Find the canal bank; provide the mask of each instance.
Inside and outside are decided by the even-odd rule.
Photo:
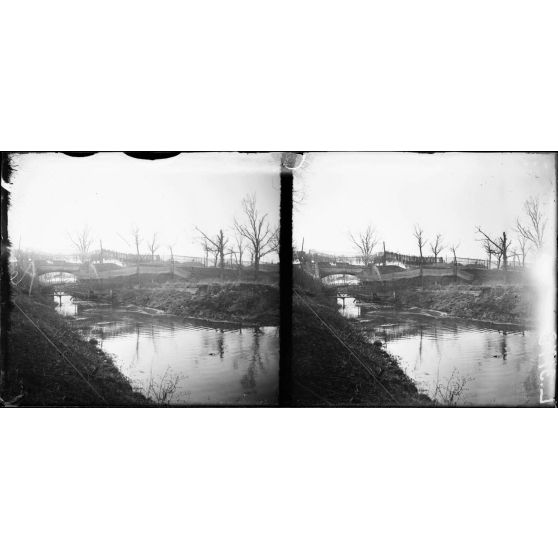
[[[420,393],[415,384],[403,371],[395,358],[383,349],[381,340],[375,343],[369,341],[357,325],[339,313],[335,299],[316,292],[298,289],[293,298],[293,325],[292,402],[296,406],[426,406],[434,404],[429,397]]]
[[[410,306],[403,307],[385,303],[358,302],[353,298],[346,298],[340,312],[354,324],[370,342],[380,341],[385,349],[396,358],[400,366],[416,384],[420,391],[427,394],[441,404],[456,406],[540,406],[553,399],[554,389],[554,374],[541,375],[539,368],[539,336],[536,330],[515,324],[456,317],[441,311]]]
[[[167,284],[154,284],[150,286],[120,287],[112,290],[75,292],[74,296],[78,299],[91,299],[97,302],[109,303],[115,306],[130,305],[158,310],[184,318],[193,318],[255,326],[279,326],[279,287],[258,283],[235,283],[196,285],[186,285],[182,283],[169,283]]]
[[[413,288],[396,291],[393,300],[396,308],[401,309],[417,308],[442,312],[450,316],[477,320],[499,324],[514,324],[528,327],[532,325],[535,305],[535,290],[526,286],[482,286],[452,285],[433,289],[427,289]]]
[[[10,336],[10,368],[14,388],[4,399],[24,393],[18,404],[30,406],[143,406],[147,405],[244,406],[278,405],[279,336],[277,326],[233,323],[225,320],[209,321],[199,317],[192,319],[137,305],[123,303],[115,305],[99,300],[77,300],[71,294],[63,293],[53,296],[27,296],[20,294],[15,299]]]
[[[151,308],[127,304],[113,305],[109,303],[76,300],[69,295],[62,295],[57,309],[84,338],[94,340],[103,351],[112,356],[117,367],[129,380],[134,388],[140,391],[156,403],[177,406],[245,406],[278,405],[279,328],[275,326],[244,325],[237,323],[182,317]]]
[[[18,402],[18,406],[45,406],[52,407],[65,406],[96,407],[101,406],[126,407],[147,406],[152,404],[146,397],[133,389],[129,381],[119,370],[110,356],[105,353],[94,343],[90,343],[70,327],[67,321],[57,313],[50,297],[28,296],[21,294],[14,298],[14,307],[11,313],[9,336],[9,359],[10,393],[4,395],[5,399],[22,395]]]

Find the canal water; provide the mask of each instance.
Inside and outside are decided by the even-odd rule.
[[[553,395],[553,377],[541,382],[538,366],[538,337],[535,331],[523,330],[519,327],[491,325],[476,321],[448,317],[436,312],[420,311],[398,311],[386,306],[356,303],[354,298],[345,298],[343,308],[343,300],[339,297],[340,312],[347,317],[358,319],[371,340],[380,340],[388,352],[397,358],[401,366],[416,383],[419,390],[443,404],[462,406],[539,406],[541,401]]]
[[[278,327],[253,327],[243,328],[198,320],[189,320],[170,315],[133,307],[121,308],[98,304],[75,301],[68,295],[54,296],[58,312],[70,319],[86,339],[96,339],[100,348],[111,355],[122,373],[129,378],[133,386],[155,401],[179,405],[276,405],[278,400],[279,337]]]

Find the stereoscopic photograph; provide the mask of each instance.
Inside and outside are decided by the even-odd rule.
[[[313,152],[299,153],[41,152],[3,154],[2,174],[3,237],[1,394],[3,406],[85,406],[524,407],[555,406],[556,241],[556,156],[552,153],[495,153]],[[281,225],[286,227],[293,260],[279,265]],[[279,338],[279,323],[288,314],[287,325]]]
[[[278,403],[279,359],[279,252],[280,156],[275,154],[209,153],[51,153],[4,153],[2,171],[2,202],[8,230],[2,233],[2,258],[7,258],[7,233],[11,246],[2,281],[2,399],[5,406],[272,406]]]
[[[302,406],[412,406],[477,407],[554,406],[555,389],[556,251],[556,156],[552,153],[306,153],[294,171],[293,216],[293,403]]]

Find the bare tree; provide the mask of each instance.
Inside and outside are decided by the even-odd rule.
[[[456,279],[458,274],[457,269],[457,251],[460,245],[460,243],[455,244],[454,242],[449,248],[453,255],[454,276]]]
[[[495,239],[490,237],[477,226],[477,231],[484,236],[484,242],[488,243],[491,247],[492,253],[496,255],[499,269],[501,260],[502,261],[503,269],[507,271],[508,263],[508,255],[509,249],[512,241],[508,240],[506,232],[504,231],[501,236]]]
[[[252,194],[245,197],[242,201],[243,211],[248,223],[240,223],[235,219],[234,227],[237,232],[246,239],[251,256],[253,261],[255,276],[258,276],[260,260],[266,255],[278,250],[279,229],[270,225],[267,214],[260,216],[259,212],[256,205],[256,195]]]
[[[151,239],[146,241],[147,246],[150,253],[151,253],[151,258],[153,262],[155,258],[155,254],[159,247],[160,247],[157,240],[157,234],[156,232],[152,235]]]
[[[140,280],[140,258],[141,260],[140,251],[140,244],[142,240],[141,234],[138,225],[132,225],[131,230],[132,243],[135,247],[136,251],[136,273],[139,284]],[[127,238],[120,234],[118,235],[128,247],[130,247],[130,243]]]
[[[418,245],[420,257],[420,263],[422,268],[423,258],[423,249],[427,242],[427,241],[424,237],[424,231],[420,227],[420,226],[415,224],[414,229],[414,233],[413,233]]]
[[[514,246],[510,246],[510,255],[514,264],[519,264],[520,262],[520,254]]]
[[[234,256],[237,265],[240,272],[242,269],[243,256],[246,248],[245,241],[245,237],[237,230],[235,230],[234,243],[234,249],[231,251]]]
[[[522,225],[518,218],[517,223],[517,231],[521,236],[532,243],[537,250],[540,250],[544,242],[544,237],[547,221],[543,214],[540,204],[539,199],[531,197],[525,203],[524,207],[527,214],[528,224],[526,225]]]
[[[492,253],[496,256],[497,264],[497,269],[499,270],[501,266],[502,254],[501,250],[496,252],[494,252]]]
[[[279,255],[280,243],[280,230],[278,226],[274,231],[270,242],[270,252],[275,252]]]
[[[460,245],[460,243],[456,243],[458,244],[452,244],[449,248],[453,255],[453,262],[455,266],[457,263],[457,258],[456,254],[458,249]]]
[[[494,253],[494,249],[492,245],[487,239],[483,239],[482,242],[482,247],[485,252],[487,256],[488,262],[488,269],[490,269],[492,256]]]
[[[137,262],[138,266],[139,265],[140,259],[140,244],[142,239],[139,228],[135,225],[134,225],[131,232],[132,234],[133,242],[136,248]]]
[[[435,263],[439,262],[438,261],[438,256],[445,247],[442,243],[443,238],[441,234],[436,234],[435,241],[434,243],[430,243],[430,247],[432,252],[434,256]]]
[[[373,258],[374,248],[378,242],[375,228],[369,225],[364,232],[359,232],[356,237],[350,233],[351,242],[356,246],[360,253],[365,266],[371,263]]]
[[[528,253],[531,247],[529,246],[528,242],[529,242],[527,238],[521,234],[519,234],[517,238],[517,240],[519,247],[519,253],[521,256],[521,265],[525,267],[525,260]]]
[[[216,266],[217,259],[215,250],[212,247],[202,236],[201,240],[201,244],[202,248],[205,253],[205,265],[209,267],[209,256],[210,254],[214,255],[214,266]]]
[[[512,242],[510,239],[508,242],[507,237],[505,230],[500,238],[501,251],[503,266],[504,270],[507,270],[508,264],[508,252],[510,248]]]
[[[427,242],[427,241],[424,237],[424,232],[422,228],[417,224],[415,224],[414,229],[414,236],[416,240],[419,249],[420,259],[420,270],[421,288],[425,287],[424,286],[423,269],[423,249]]]
[[[135,224],[132,228],[132,236],[136,249],[136,253],[137,257],[136,262],[136,272],[139,285],[140,281],[140,250],[139,248],[141,240],[141,236],[139,228]]]
[[[225,236],[222,228],[213,240],[211,237],[196,227],[196,229],[202,236],[202,245],[207,252],[210,251],[215,255],[216,260],[218,259],[221,270],[223,270],[225,266],[225,253],[229,240]]]
[[[91,246],[93,242],[93,238],[91,232],[86,225],[81,231],[73,235],[71,234],[68,235],[71,241],[77,249],[81,261],[84,263],[88,260],[88,256]]]
[[[174,245],[170,244],[168,246],[170,252],[171,260],[171,275],[175,276],[174,275],[174,261],[173,246]]]

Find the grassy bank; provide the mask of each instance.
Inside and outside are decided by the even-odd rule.
[[[428,405],[432,403],[428,397],[419,393],[414,383],[402,370],[395,359],[384,350],[378,342],[372,343],[367,340],[357,326],[339,314],[334,300],[319,295],[307,293],[301,296],[295,295],[293,301],[293,404],[305,406],[403,406]]]
[[[511,323],[521,325],[528,325],[532,320],[535,297],[534,291],[528,287],[517,286],[472,287],[460,285],[454,285],[430,290],[411,289],[398,292],[395,301],[396,305],[402,307],[417,307],[445,312],[449,315],[459,317],[499,323]]]
[[[115,289],[112,296],[107,291],[97,296],[99,300],[111,301],[116,304],[130,304],[157,309],[183,317],[192,317],[218,321],[228,321],[246,324],[267,325],[279,325],[279,287],[264,284],[234,283],[189,287],[181,283],[168,283],[168,284]]]
[[[23,397],[17,402],[21,406],[144,406],[149,404],[146,398],[133,390],[128,381],[118,370],[111,359],[94,344],[82,339],[55,311],[50,299],[20,295],[15,298],[16,305],[11,314],[11,328],[9,334],[9,367],[12,388],[10,393],[3,395],[6,400],[23,392]],[[65,359],[53,346],[51,342],[63,352]]]

